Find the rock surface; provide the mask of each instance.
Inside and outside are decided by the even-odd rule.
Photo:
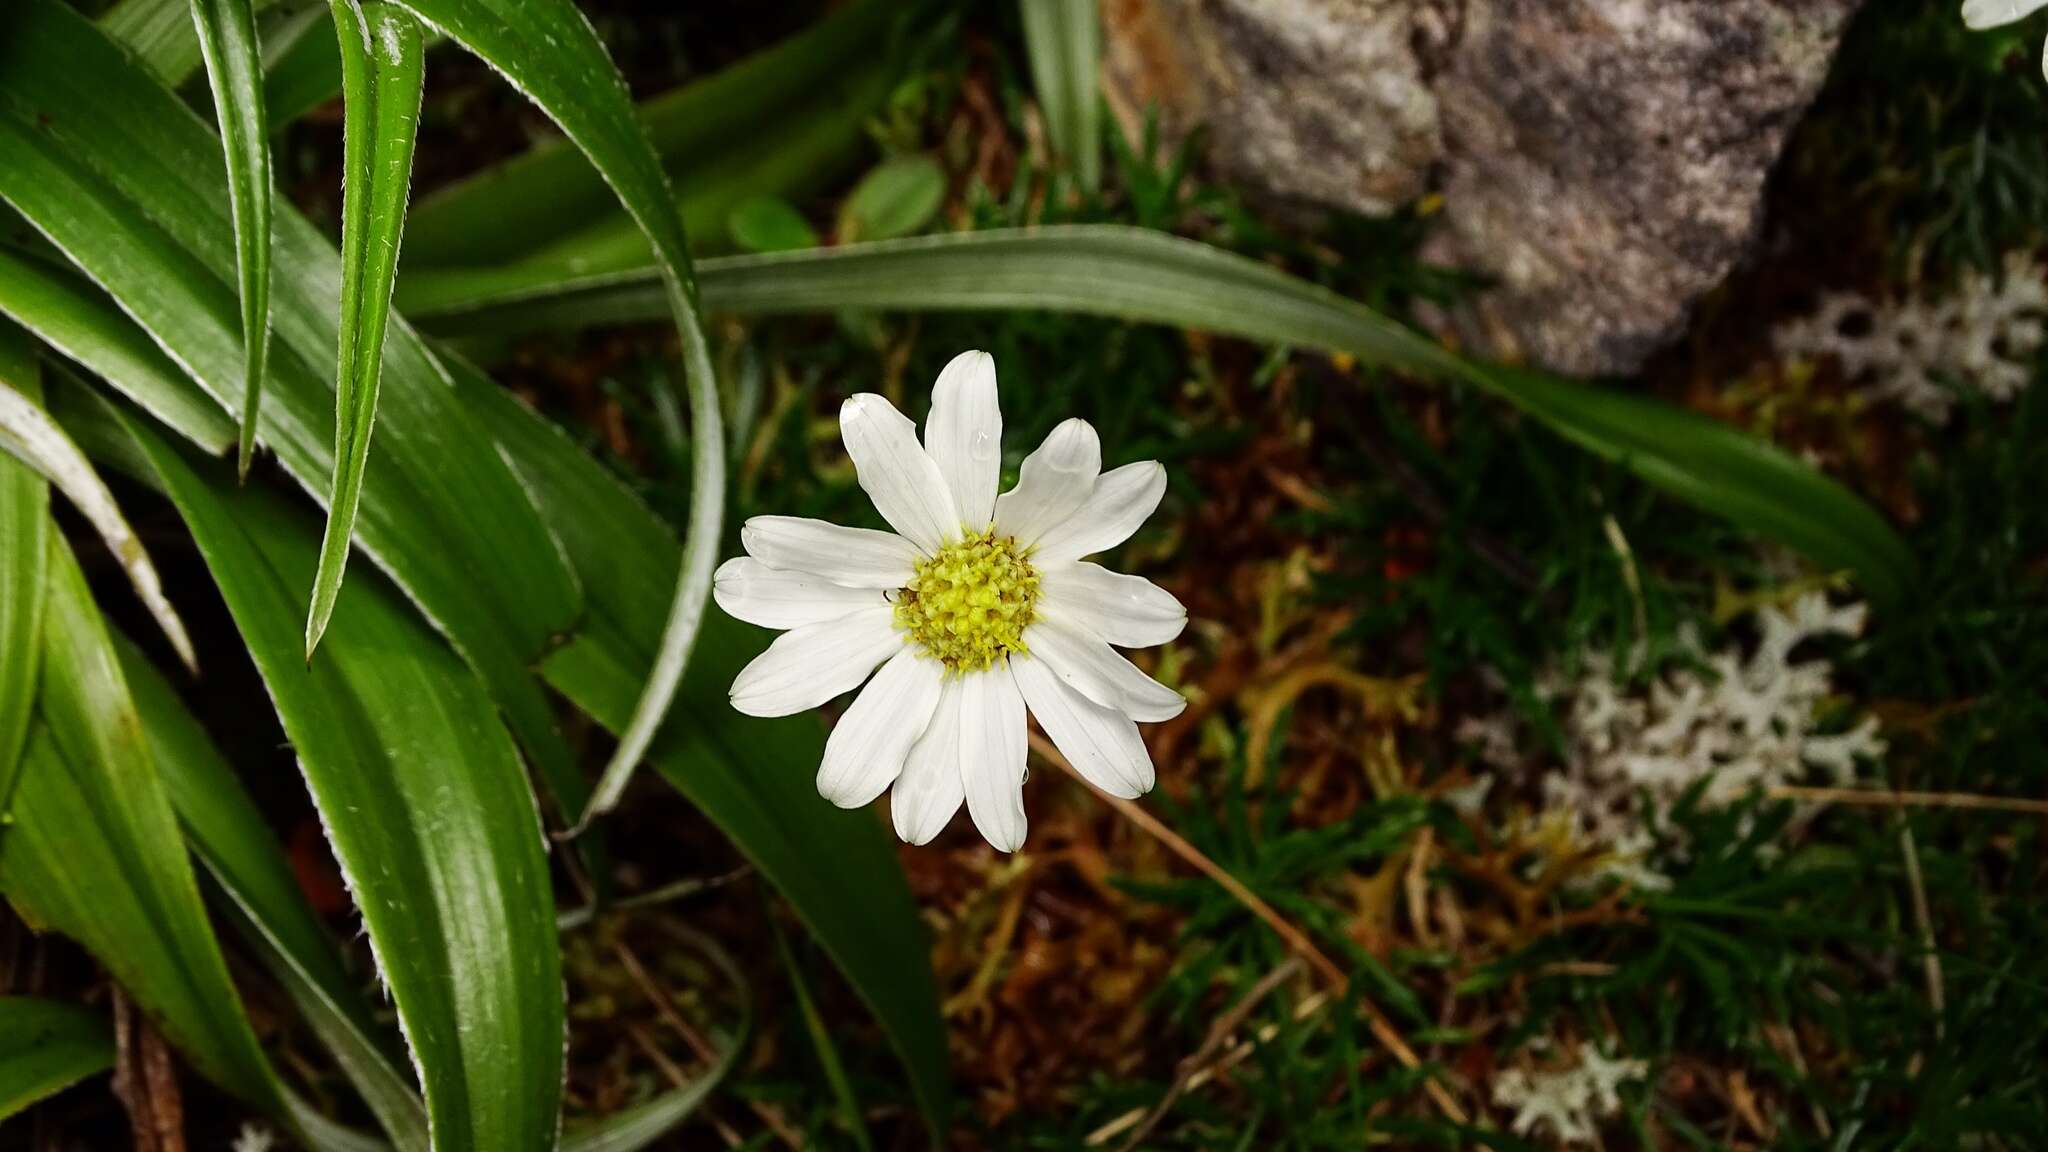
[[[1209,125],[1208,156],[1223,175],[1280,197],[1371,214],[1412,199],[1434,183],[1446,198],[1429,254],[1490,278],[1496,284],[1451,322],[1477,349],[1579,374],[1629,372],[1682,331],[1692,306],[1746,254],[1758,231],[1765,183],[1791,129],[1819,87],[1846,23],[1860,0],[1157,0],[1106,2],[1105,79],[1113,104],[1123,111],[1156,102],[1168,133]]]

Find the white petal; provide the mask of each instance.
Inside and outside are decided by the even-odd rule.
[[[937,551],[946,541],[960,538],[962,522],[937,464],[918,442],[914,423],[895,409],[884,396],[863,392],[846,399],[839,414],[843,441],[856,467],[858,479],[882,516],[900,533],[927,554]]]
[[[731,690],[732,705],[743,714],[765,717],[789,715],[815,707],[859,685],[876,666],[900,650],[904,641],[892,626],[893,608],[864,609],[841,618],[785,632],[737,675]]]
[[[1032,714],[1063,755],[1084,778],[1108,794],[1129,800],[1150,790],[1155,780],[1154,767],[1134,721],[1120,712],[1096,704],[1058,679],[1043,660],[1020,655],[1009,660],[1012,674]]]
[[[910,582],[919,553],[910,541],[891,533],[840,526],[814,519],[777,516],[760,516],[749,519],[741,530],[741,543],[748,554],[772,568],[794,570],[814,574],[838,584],[866,588],[898,588]]]
[[[924,430],[924,446],[945,480],[959,516],[966,526],[977,531],[992,521],[1000,476],[1002,421],[998,400],[997,379],[991,355],[971,350],[954,358],[942,371],[934,387],[931,409]]]
[[[764,627],[785,630],[836,619],[859,609],[885,604],[885,590],[841,586],[813,573],[773,568],[751,557],[733,557],[720,566],[714,577],[713,595],[720,608],[737,619]]]
[[[995,519],[1000,531],[1027,547],[1081,507],[1092,491],[1100,470],[1100,444],[1095,429],[1083,419],[1067,419],[1053,430],[1040,447],[1023,460],[1018,484],[995,501]]]
[[[1005,661],[983,672],[969,674],[960,680],[959,729],[960,760],[966,803],[974,824],[988,842],[1001,852],[1015,852],[1025,840],[1027,825],[1022,796],[1026,762],[1028,734],[1024,702]]]
[[[1139,721],[1162,721],[1177,716],[1187,703],[1179,693],[1152,679],[1092,632],[1053,620],[1041,619],[1025,630],[1022,638],[1031,655],[1043,660],[1054,675],[1094,703],[1119,711]]]
[[[921,658],[915,650],[906,645],[878,671],[837,724],[827,742],[816,783],[820,794],[840,807],[852,808],[867,805],[898,778],[912,745],[922,736],[931,720],[943,680],[941,663]]]
[[[2048,5],[2048,0],[1965,0],[1962,9],[1962,16],[1965,23],[1970,29],[1984,29],[2018,21]]]
[[[1188,613],[1177,599],[1145,578],[1111,572],[1093,563],[1081,562],[1048,570],[1041,574],[1038,610],[1047,617],[1084,626],[1114,645],[1137,648],[1164,644],[1179,636],[1185,625]]]
[[[927,729],[911,749],[891,792],[891,817],[899,838],[913,845],[925,845],[942,832],[964,801],[960,728],[960,707],[963,679],[942,680],[941,693]]]
[[[1096,482],[1088,501],[1063,522],[1041,535],[1031,559],[1041,568],[1055,567],[1113,547],[1128,539],[1157,507],[1166,488],[1165,468],[1156,461],[1144,461],[1121,467],[1102,475]]]

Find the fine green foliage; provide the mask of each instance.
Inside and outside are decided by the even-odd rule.
[[[0,455],[0,539],[8,544],[0,559],[0,826],[5,823],[32,718],[41,658],[46,562],[50,529],[48,483],[35,471],[20,461]],[[0,320],[0,382],[41,393],[32,345],[20,329]]]
[[[105,1019],[81,1007],[67,1003],[24,997],[0,997],[0,1122],[40,1100],[112,1066],[115,1048]]]
[[[269,336],[269,267],[273,185],[260,53],[252,0],[191,0],[191,9],[210,84],[228,168],[231,207],[234,219],[244,345],[245,378],[238,445],[238,470],[245,477],[253,457]]]
[[[1100,53],[1100,27],[1096,0],[1020,0],[1019,9],[1036,93],[1055,153],[1070,164],[1082,188],[1091,193],[1100,188],[1102,170],[1097,81]]]
[[[376,416],[385,332],[403,232],[415,137],[423,89],[424,48],[418,22],[406,11],[390,3],[331,0],[342,66],[345,115],[340,329],[336,375],[335,469],[329,496],[329,510],[306,623],[305,652],[310,661],[329,620],[344,576]],[[249,425],[253,407],[244,406],[244,425]]]
[[[1809,467],[1732,427],[1646,396],[1470,362],[1357,303],[1271,267],[1207,246],[1131,227],[1072,226],[962,234],[707,262],[704,266],[706,307],[746,315],[826,311],[848,307],[918,310],[1053,309],[1210,330],[1267,342],[1350,353],[1366,363],[1429,378],[1470,382],[1515,404],[1579,446],[1624,465],[1668,492],[1799,550],[1830,570],[1852,570],[1873,600],[1896,604],[1912,583],[1912,558],[1882,518],[1847,490]],[[649,273],[543,279],[487,271],[423,274],[400,300],[410,314],[453,330],[476,331],[584,324],[650,316],[659,308]]]
[[[307,669],[290,625],[289,589],[311,575],[316,556],[309,524],[270,493],[209,478],[138,423],[130,427],[187,522],[270,691],[364,920],[382,977],[395,1003],[420,1077],[436,1149],[530,1149],[550,1146],[557,1126],[564,1024],[560,959],[539,821],[513,746],[488,700],[453,655],[385,588],[371,581],[336,608],[323,658]]]
[[[177,824],[109,636],[69,547],[54,536],[50,550],[37,727],[31,732],[13,810],[15,822],[0,845],[0,890],[29,924],[62,931],[92,952],[204,1075],[267,1114],[283,1112],[282,1096],[242,1008],[205,912]]]

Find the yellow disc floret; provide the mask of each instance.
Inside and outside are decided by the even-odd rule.
[[[896,593],[895,622],[925,654],[942,662],[952,675],[984,670],[1007,654],[1026,652],[1021,634],[1033,621],[1039,578],[1011,536],[998,536],[993,527],[950,544],[917,563],[912,581]]]

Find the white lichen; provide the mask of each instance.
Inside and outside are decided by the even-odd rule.
[[[1814,361],[1832,358],[1871,401],[1897,404],[1936,423],[1946,422],[1959,392],[1976,392],[1995,402],[2009,402],[2033,380],[2038,355],[2048,338],[2048,271],[2029,253],[2009,253],[2000,278],[1973,271],[1966,272],[1951,293],[1940,299],[1872,300],[1850,292],[1825,295],[1814,314],[1783,324],[1772,333],[1775,347],[1781,358]]]
[[[1495,1106],[1514,1110],[1511,1131],[1525,1137],[1545,1134],[1565,1145],[1596,1144],[1599,1123],[1618,1114],[1622,1108],[1621,1085],[1648,1077],[1648,1064],[1641,1059],[1609,1058],[1590,1043],[1579,1046],[1572,1062],[1560,1068],[1532,1070],[1514,1067],[1499,1074],[1493,1082],[1492,1099]]]
[[[1709,652],[1689,630],[1680,639],[1681,656],[1646,680],[1637,676],[1639,659],[1621,660],[1601,649],[1584,653],[1569,673],[1555,666],[1538,677],[1537,693],[1556,707],[1565,740],[1563,761],[1539,779],[1545,806],[1538,820],[1562,825],[1575,843],[1603,855],[1603,873],[1643,888],[1669,886],[1657,865],[1659,851],[1683,852],[1669,826],[1672,809],[1697,787],[1702,808],[1726,807],[1760,789],[1818,778],[1834,786],[1854,783],[1860,765],[1881,757],[1885,749],[1874,717],[1861,716],[1844,728],[1834,723],[1832,664],[1823,659],[1800,659],[1801,647],[1820,637],[1860,635],[1867,614],[1863,606],[1832,607],[1824,594],[1813,591],[1782,607],[1767,604],[1754,613],[1755,642],[1731,642]],[[1496,717],[1464,723],[1458,733],[1497,771],[1524,771],[1535,759],[1524,754],[1526,733],[1510,718]]]
[[[276,1146],[276,1138],[274,1132],[266,1126],[255,1123],[245,1123],[241,1128],[231,1147],[231,1152],[271,1152]]]

